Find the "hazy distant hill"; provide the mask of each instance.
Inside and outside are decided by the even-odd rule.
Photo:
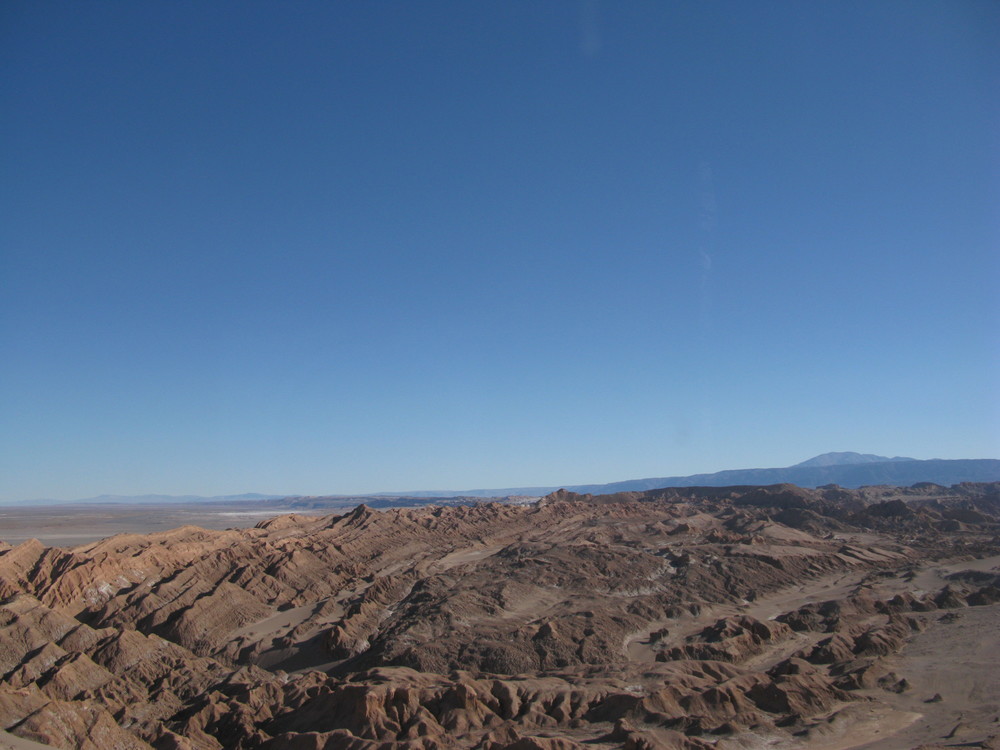
[[[643,491],[668,487],[763,485],[787,483],[809,488],[832,484],[853,488],[869,485],[909,486],[921,482],[929,482],[945,486],[966,482],[983,482],[1000,481],[1000,459],[920,460],[904,457],[888,457],[850,452],[834,452],[820,455],[789,467],[727,470],[715,473],[626,480],[605,484],[565,485],[561,487],[579,493],[602,494],[629,491]],[[154,495],[131,496],[105,495],[73,501],[36,500],[35,504],[75,503],[165,505],[205,503],[295,500],[300,506],[319,505],[327,508],[332,500],[342,501],[340,505],[354,504],[368,498],[383,498],[389,507],[397,507],[401,499],[422,504],[436,499],[477,498],[519,496],[539,497],[561,488],[555,485],[452,491],[414,491],[402,493],[380,493],[364,496],[337,496],[310,498],[250,493],[215,497]]]
[[[872,454],[862,454],[854,452],[830,452],[812,458],[795,465],[795,467],[808,467],[831,466],[849,465],[890,462],[911,461],[916,460],[908,457],[895,457],[891,458]]]
[[[643,490],[663,487],[753,485],[789,483],[804,487],[816,487],[828,484],[835,484],[849,488],[871,485],[907,486],[920,482],[928,482],[948,486],[962,482],[1000,481],[1000,460],[988,459],[958,460],[923,460],[905,459],[864,463],[824,465],[800,465],[784,468],[729,470],[715,473],[689,476],[630,480],[603,485],[592,485],[570,488],[575,492],[602,493]]]
[[[790,483],[805,487],[816,487],[828,484],[835,484],[848,488],[870,485],[908,486],[920,482],[928,482],[948,486],[962,482],[1000,481],[1000,459],[920,460],[903,457],[892,458],[849,452],[823,454],[789,467],[727,470],[716,473],[627,480],[612,483],[566,486],[569,490],[580,493],[603,494],[627,491],[642,491],[667,487],[756,485]],[[410,497],[453,496],[492,497],[514,495],[544,495],[558,487],[521,487],[517,488],[469,490],[461,492],[407,493]]]

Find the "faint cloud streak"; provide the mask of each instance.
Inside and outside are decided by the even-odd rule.
[[[710,283],[715,247],[715,234],[717,207],[711,165],[704,161],[699,164],[698,174],[699,186],[699,219],[700,235],[698,252],[701,270],[700,289],[700,314],[702,330],[706,332],[711,326],[711,304]]]
[[[581,5],[580,24],[580,50],[585,57],[593,57],[601,50],[602,44],[599,19],[599,0],[583,0]]]

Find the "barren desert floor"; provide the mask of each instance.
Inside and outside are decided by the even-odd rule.
[[[144,534],[166,531],[188,525],[217,530],[232,528],[250,528],[263,519],[276,516],[281,512],[271,508],[262,509],[262,503],[234,503],[151,505],[128,504],[40,505],[20,504],[0,507],[0,539],[10,544],[17,544],[34,538],[49,546],[72,547],[97,541],[117,534],[130,533]],[[307,511],[297,511],[306,515],[321,515],[330,511]]]

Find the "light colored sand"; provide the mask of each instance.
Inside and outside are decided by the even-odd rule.
[[[908,750],[916,745],[936,743],[960,747],[1000,733],[1000,604],[955,610],[959,619],[950,623],[939,620],[944,613],[930,613],[933,618],[931,627],[914,637],[900,653],[886,659],[885,666],[910,684],[910,689],[901,694],[881,693],[877,699],[892,708],[921,714],[920,719],[894,737],[852,746],[869,750]],[[925,702],[936,694],[941,694],[941,702]]]
[[[51,750],[51,746],[22,738],[2,730],[0,730],[0,750]]]
[[[253,641],[275,638],[303,623],[320,610],[328,600],[321,600],[309,604],[275,613],[271,616],[245,626],[233,632],[229,637],[232,640],[245,637]],[[331,614],[338,620],[343,616],[341,607]]]
[[[103,505],[86,504],[49,506],[41,505],[9,506],[0,508],[0,540],[15,545],[34,537],[49,546],[72,547],[87,544],[121,533],[136,533],[147,534],[171,530],[186,525],[195,525],[208,529],[245,528],[255,526],[262,518],[278,516],[293,510],[281,507],[261,508],[259,503],[232,503],[204,504],[136,505],[125,504]],[[323,515],[339,511],[335,509],[294,509],[296,513],[303,515]]]
[[[505,543],[488,546],[465,548],[456,550],[429,564],[425,569],[427,573],[432,574],[443,572],[457,566],[481,560],[490,557],[504,548]]]

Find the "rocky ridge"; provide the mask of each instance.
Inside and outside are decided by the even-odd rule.
[[[561,491],[530,507],[498,505],[377,511],[361,506],[346,514],[322,517],[282,516],[243,530],[207,531],[193,526],[149,535],[123,535],[67,550],[29,542],[0,549],[0,721],[11,735],[64,748],[430,748],[717,747],[738,747],[750,736],[795,743],[827,733],[859,709],[906,693],[908,685],[885,665],[917,634],[968,608],[999,611],[1000,555],[1000,484],[806,490],[793,486],[672,489],[592,497]]]

